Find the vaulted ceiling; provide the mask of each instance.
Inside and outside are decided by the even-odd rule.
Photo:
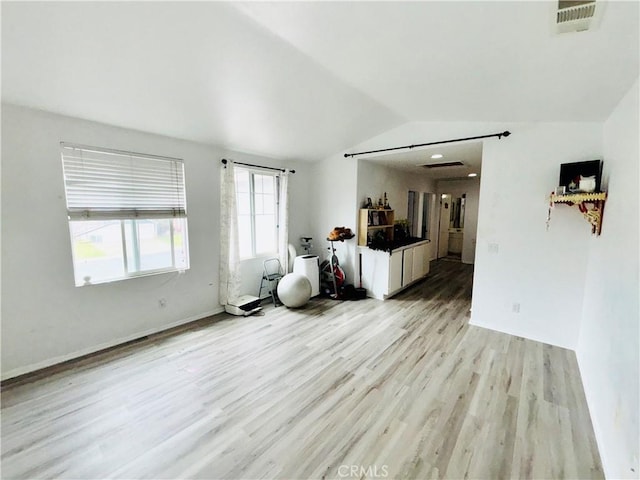
[[[638,2],[607,2],[600,26],[587,32],[557,35],[552,30],[554,3],[550,2],[429,2],[94,2],[2,2],[2,101],[125,127],[283,159],[318,160],[410,121],[603,121],[637,77],[639,69]]]

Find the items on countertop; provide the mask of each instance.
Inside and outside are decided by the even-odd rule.
[[[369,244],[367,245],[370,249],[390,252],[395,249],[425,240],[418,237],[411,237],[408,220],[404,219],[399,219],[394,222],[394,231],[393,240],[389,240],[382,230],[377,230],[373,235]]]
[[[390,241],[386,239],[382,233],[376,233],[367,247],[373,250],[385,251],[390,253],[394,250],[401,247],[424,241],[425,239],[417,237],[408,237],[401,239],[395,239]]]
[[[411,237],[409,223],[407,219],[399,219],[394,222],[394,240],[399,241],[403,241]]]

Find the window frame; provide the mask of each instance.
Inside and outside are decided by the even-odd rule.
[[[166,273],[182,273],[190,268],[188,246],[188,234],[187,217],[172,218],[149,218],[125,219],[93,220],[96,221],[104,221],[119,222],[117,226],[120,233],[121,256],[123,272],[122,276],[105,277],[101,279],[83,283],[76,277],[76,270],[83,260],[76,258],[77,253],[74,247],[75,236],[72,227],[72,223],[79,223],[84,221],[76,219],[69,219],[69,226],[71,241],[71,250],[74,268],[74,279],[76,287],[110,283],[135,278]],[[141,269],[140,243],[138,236],[138,221],[169,220],[171,266],[149,269]],[[184,227],[182,233],[184,237],[183,242],[185,246],[185,266],[176,266],[176,253],[174,220],[181,220]],[[128,249],[127,244],[126,221],[134,222],[131,229],[132,235],[135,239],[132,243],[132,249]],[[132,263],[136,266],[132,269],[129,267]],[[130,251],[134,251],[134,255],[129,255]],[[130,262],[131,257],[134,261]]]
[[[190,268],[188,229],[188,222],[186,208],[186,185],[183,160],[175,158],[72,144],[60,142],[65,194],[67,202],[67,215],[70,237],[75,287],[109,283],[146,276],[168,273],[182,273]],[[158,197],[157,189],[142,196],[156,203],[158,198],[166,198],[166,204],[161,200],[156,207],[137,209],[137,203],[135,199],[125,208],[120,204],[112,209],[96,207],[93,198],[98,193],[104,193],[105,184],[110,183],[114,185],[112,193],[117,194],[119,189],[128,188],[133,184],[137,188],[153,190],[154,186],[153,180],[149,182],[139,180],[133,183],[134,177],[115,182],[108,178],[113,168],[122,173],[118,166],[123,157],[129,157],[133,171],[140,166],[148,168],[148,162],[158,161],[156,170],[152,165],[152,173],[162,174],[163,169],[180,168],[175,178],[171,177],[169,183],[165,183],[164,191],[172,191],[165,197]],[[113,222],[113,226],[118,228],[119,237],[114,237],[115,244],[120,243],[119,251],[112,258],[119,260],[122,273],[118,272],[116,276],[103,276],[96,279],[87,276],[81,277],[83,264],[87,259],[78,257],[78,238],[86,234],[78,231],[75,227],[85,222]],[[168,221],[169,248],[158,253],[169,254],[170,261],[168,265],[156,268],[143,269],[145,240],[140,233],[141,221],[154,223],[155,236],[152,241],[157,241],[159,222]],[[114,155],[114,164],[100,174],[91,173],[86,177],[71,165],[75,162],[72,158],[77,152],[98,155]],[[96,190],[88,190],[86,210],[78,209],[76,196],[79,190],[86,189],[95,180],[97,184]],[[177,208],[173,196],[177,188],[181,197]],[[176,248],[176,233],[182,234],[182,244]],[[134,158],[141,158],[143,163],[134,166]],[[87,159],[88,165],[87,169],[91,171],[91,161]],[[70,196],[74,198],[74,203],[70,207]],[[176,226],[175,221],[180,221],[180,227]],[[161,161],[170,163],[162,165]]]
[[[236,203],[238,202],[237,179],[237,171],[247,172],[249,176],[249,200],[250,214],[249,212],[251,237],[250,239],[251,251],[249,255],[245,256],[239,253],[239,258],[241,261],[274,256],[278,255],[278,243],[280,224],[280,183],[280,178],[277,172],[273,172],[260,169],[236,166],[234,171],[236,186]],[[274,242],[275,248],[273,251],[257,253],[256,248],[256,215],[256,202],[255,175],[261,175],[273,178],[274,220]],[[237,221],[239,221],[241,214],[236,206],[236,213]]]

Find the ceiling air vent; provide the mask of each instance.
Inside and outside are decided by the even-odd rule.
[[[429,164],[421,165],[421,166],[429,169],[436,168],[453,167],[464,166],[463,162],[457,161],[453,161],[455,162],[446,162],[433,164]]]
[[[594,27],[600,16],[603,6],[600,0],[596,5],[596,0],[578,0],[574,1],[566,0],[560,0],[557,5],[557,9],[555,13],[555,24],[557,33],[564,33],[584,31],[588,30]]]

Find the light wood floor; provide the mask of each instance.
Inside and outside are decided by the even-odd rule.
[[[72,365],[5,385],[2,394],[2,478],[207,478],[228,479],[437,478],[603,478],[602,470],[573,352],[467,325],[473,272],[468,265],[443,261],[433,263],[429,278],[398,297],[384,302],[370,299],[357,302],[314,300],[303,310],[267,307],[265,316],[244,318],[221,315],[86,359]]]

